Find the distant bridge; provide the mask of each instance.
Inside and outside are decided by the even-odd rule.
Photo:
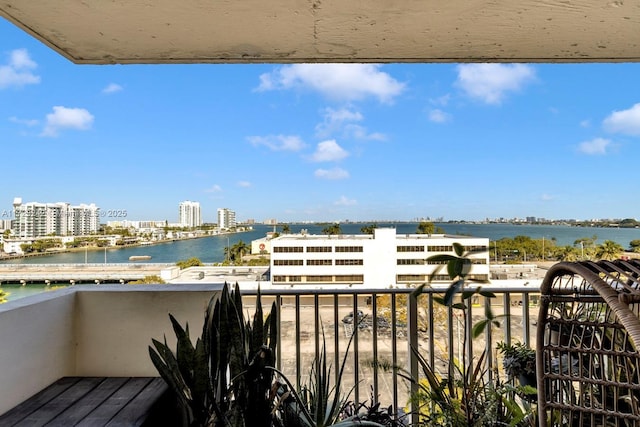
[[[146,276],[159,275],[163,269],[176,266],[172,263],[113,263],[109,264],[93,263],[85,264],[0,264],[0,283],[66,283],[85,283],[106,282],[115,283],[132,281],[142,279]]]

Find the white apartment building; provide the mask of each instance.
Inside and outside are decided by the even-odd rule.
[[[100,220],[100,209],[94,204],[84,204],[73,206],[66,202],[50,203],[40,203],[36,202],[22,203],[22,198],[15,198],[13,204],[14,210],[13,233],[14,237],[30,239],[53,234],[60,236],[73,236],[88,235],[98,231]]]
[[[473,260],[468,279],[489,280],[489,238],[448,235],[405,234],[397,235],[395,228],[380,228],[374,230],[374,235],[318,235],[292,234],[282,235],[271,240],[271,282],[275,285],[364,285],[368,288],[388,288],[392,286],[417,286],[430,280],[443,284],[450,283],[444,263],[426,260],[434,255],[441,254],[455,255],[453,243],[457,242],[465,248],[465,252],[474,251],[467,256]]]
[[[179,204],[179,224],[183,227],[198,227],[202,225],[201,210],[199,202],[189,201],[184,201]]]
[[[217,210],[218,222],[218,226],[219,230],[228,230],[236,227],[236,215],[235,211],[233,211],[227,208],[218,208]]]

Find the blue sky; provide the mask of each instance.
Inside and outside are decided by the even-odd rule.
[[[3,154],[0,211],[10,211],[14,196],[25,201],[95,203],[104,211],[126,210],[128,220],[177,220],[179,203],[184,200],[200,201],[204,221],[216,222],[216,208],[225,207],[235,210],[239,219],[292,221],[377,220],[411,220],[421,217],[475,220],[532,216],[552,219],[637,218],[640,204],[636,189],[640,141],[640,64],[407,64],[107,65],[75,65],[0,17],[0,142]]]

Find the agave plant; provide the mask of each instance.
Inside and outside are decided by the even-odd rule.
[[[335,383],[332,383],[332,373],[330,364],[327,358],[324,333],[322,349],[313,362],[308,383],[297,391],[284,374],[280,378],[285,382],[283,398],[279,406],[282,417],[283,425],[287,427],[354,427],[358,426],[371,427],[384,427],[384,425],[374,421],[369,415],[376,416],[378,412],[372,411],[349,411],[355,406],[361,410],[361,405],[356,405],[349,401],[349,397],[354,390],[355,386],[344,392],[342,380],[348,354],[356,329],[355,327],[347,346]]]
[[[191,341],[188,324],[183,328],[173,316],[169,315],[177,340],[175,353],[168,347],[165,336],[164,343],[153,339],[149,351],[153,364],[177,397],[182,413],[183,426],[242,427],[271,427],[273,418],[273,399],[271,391],[274,372],[272,368],[276,357],[277,323],[276,306],[274,302],[267,320],[263,319],[260,291],[257,297],[255,314],[252,322],[244,320],[241,294],[237,286],[233,291],[226,282],[221,293],[210,299],[206,312],[201,336],[197,338],[195,345]]]

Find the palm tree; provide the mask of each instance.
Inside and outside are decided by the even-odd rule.
[[[374,230],[377,228],[377,224],[375,223],[373,224],[361,227],[361,229],[360,231],[364,234],[374,234]]]
[[[231,247],[231,251],[230,255],[232,260],[236,261],[238,258],[240,263],[242,263],[243,256],[251,251],[251,247],[247,244],[241,240],[235,244]]]
[[[284,224],[283,226],[282,224],[282,234],[289,234],[291,233],[290,228],[288,224]]]
[[[607,260],[612,260],[617,259],[624,250],[624,248],[619,244],[615,242],[610,240],[606,240],[603,244],[598,246],[597,249],[596,255],[598,259]]]
[[[565,261],[570,262],[577,261],[579,254],[577,248],[570,246],[563,246],[557,248],[557,256],[560,261]]]
[[[341,228],[339,223],[334,223],[323,228],[321,232],[323,233],[321,234],[333,235],[337,235],[342,233]]]

